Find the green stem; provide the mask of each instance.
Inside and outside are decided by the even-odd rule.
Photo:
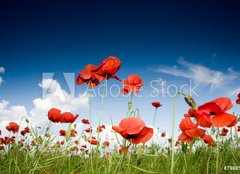
[[[220,173],[218,172],[219,164],[219,137],[218,139],[219,131],[219,127],[217,130],[217,152],[216,165],[216,174]]]
[[[101,105],[100,109],[99,122],[97,129],[97,141],[99,142],[99,135],[100,131],[98,131],[99,128],[101,123],[101,120],[103,113],[104,99],[106,90],[107,82],[107,74],[104,81],[104,85],[102,93]],[[97,152],[98,154],[99,147],[99,143],[97,145]]]
[[[131,111],[132,107],[133,93],[131,93],[130,101],[128,103],[128,110],[126,116],[127,118],[128,116]]]
[[[174,98],[173,108],[172,115],[172,148],[171,163],[171,172],[169,173],[173,174],[174,172],[174,135],[175,121],[175,117],[176,103],[177,95],[175,95]]]

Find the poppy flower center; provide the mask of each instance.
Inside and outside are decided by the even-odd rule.
[[[216,115],[215,112],[210,112],[211,115]]]
[[[139,138],[138,137],[138,135],[131,135],[127,134],[126,138],[129,139]]]

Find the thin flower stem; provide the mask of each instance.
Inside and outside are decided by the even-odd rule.
[[[127,118],[128,116],[131,111],[132,107],[133,93],[131,93],[130,101],[128,103],[128,110],[126,116]]]
[[[89,91],[89,121],[90,125],[89,123],[90,129],[92,129],[91,123],[92,119],[91,121],[92,109],[92,91]],[[92,144],[90,144],[90,155],[91,165],[92,173],[94,173],[93,164],[93,152],[92,154],[93,151]],[[91,130],[90,136],[92,136],[92,132]]]
[[[97,148],[97,152],[98,154],[99,146],[99,137],[100,139],[99,135],[100,131],[100,126],[103,113],[104,99],[106,90],[107,82],[107,74],[104,81],[104,88],[103,86],[102,96],[100,109],[99,122],[97,129],[97,142],[98,140]]]
[[[174,98],[173,108],[172,115],[172,142],[171,146],[172,144],[172,148],[171,163],[171,172],[169,173],[173,174],[174,172],[174,134],[175,128],[174,130],[175,126],[174,128],[175,124],[175,115],[176,105],[177,95],[175,95]]]
[[[217,152],[216,165],[216,174],[220,173],[219,172],[218,170],[219,166],[219,140],[218,136],[219,134],[219,127],[217,130]]]

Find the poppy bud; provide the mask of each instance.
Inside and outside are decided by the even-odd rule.
[[[188,95],[184,96],[184,98],[187,104],[191,107],[195,109],[196,107],[196,103],[193,98]]]

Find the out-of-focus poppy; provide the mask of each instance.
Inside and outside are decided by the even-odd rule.
[[[95,73],[95,77],[96,75],[97,79],[101,80],[105,80],[107,77],[107,79],[112,78],[116,78],[114,79],[120,80],[116,75],[117,71],[119,70],[121,66],[121,62],[118,58],[113,56],[109,56],[108,58],[103,60],[94,71]]]
[[[240,92],[237,97],[239,98],[236,100],[236,104],[240,104]]]
[[[98,145],[100,143],[98,141],[94,139],[90,139],[88,142],[93,145]]]
[[[154,106],[156,108],[160,107],[161,106],[162,106],[160,102],[156,101],[157,102],[152,102],[152,106]]]
[[[229,131],[228,129],[224,128],[223,128],[220,134],[220,136],[226,136]]]
[[[103,144],[104,146],[109,147],[110,143],[109,141],[105,141]]]
[[[92,128],[86,128],[88,129],[83,130],[88,133],[92,132]]]
[[[111,152],[106,152],[106,156],[111,156]]]
[[[0,145],[0,150],[4,150],[4,146]]]
[[[211,136],[209,135],[204,135],[203,138],[202,138],[205,143],[208,144],[208,147],[211,147],[212,145],[213,140]]]
[[[30,128],[29,127],[25,127],[24,129],[26,133],[30,133]]]
[[[48,116],[49,120],[53,121],[51,122],[60,123],[58,122],[63,123],[72,123],[77,119],[79,115],[77,113],[75,116],[71,113],[70,112],[66,112],[61,114],[61,110],[54,108],[50,109],[48,112]]]
[[[144,84],[140,76],[136,75],[137,74],[133,74],[129,76],[128,76],[126,80],[122,80],[122,82],[124,86],[122,90],[120,91],[124,94],[128,94],[128,92],[134,93],[138,93],[140,89]]]
[[[71,137],[76,137],[76,131],[73,129],[71,129]]]
[[[184,118],[182,121],[181,121],[179,126],[181,131],[183,132],[178,136],[178,140],[181,140],[188,143],[192,141],[195,137],[200,137],[202,138],[205,134],[205,130],[204,130],[200,128],[198,128],[198,126],[192,122],[191,118],[189,117]]]
[[[88,87],[92,88],[96,87],[99,83],[99,79],[96,77],[96,73],[94,72],[97,68],[97,66],[90,64],[86,66],[85,69],[79,72],[78,76],[76,81],[78,85],[82,85],[82,84],[86,83]]]
[[[240,132],[240,126],[238,126],[237,129],[238,132]]]
[[[225,112],[227,111],[233,107],[231,100],[228,98],[218,98],[210,102],[204,104],[198,107],[198,110],[194,110],[192,109],[188,111],[191,111],[190,115],[195,117],[197,121],[198,125],[202,126],[203,127],[211,127],[212,125],[218,127],[223,127],[225,126],[230,127],[234,126],[237,122],[237,117],[231,114]]]
[[[90,124],[89,120],[87,119],[82,119],[82,123],[85,124]]]
[[[166,133],[164,131],[162,134],[161,132],[161,137],[165,137],[166,135]]]
[[[19,130],[19,125],[18,124],[14,122],[10,122],[8,126],[6,126],[6,128],[9,132],[12,131],[13,133],[17,133]]]
[[[27,131],[23,130],[19,133],[23,136],[27,133],[25,132]]]
[[[60,130],[59,132],[60,136],[66,136],[66,131],[64,130]]]
[[[153,135],[153,129],[146,126],[144,122],[145,121],[139,120],[141,119],[128,117],[123,119],[122,119],[119,125],[120,126],[112,126],[112,129],[120,134],[122,137],[131,142],[134,144],[144,143],[151,139]]]

